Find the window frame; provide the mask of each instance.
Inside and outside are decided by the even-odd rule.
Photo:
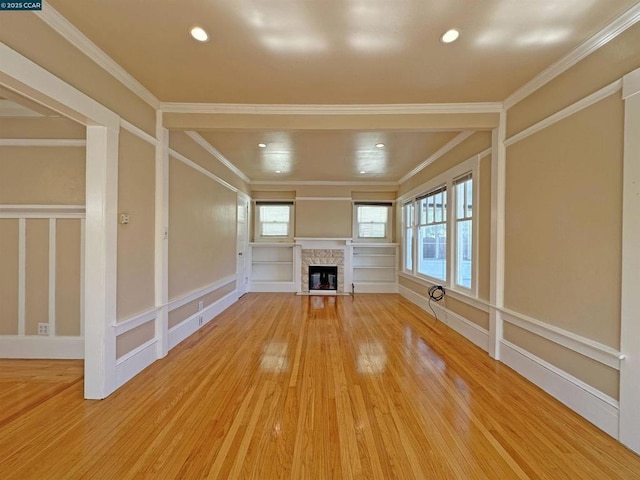
[[[401,229],[402,245],[401,250],[402,266],[401,271],[408,273],[413,273],[415,261],[414,250],[415,236],[414,232],[415,222],[415,204],[412,200],[403,203],[401,208],[402,216]],[[407,241],[407,231],[412,231],[411,244],[411,269],[407,268],[407,253],[406,249]],[[405,209],[409,207],[409,213],[408,215]]]
[[[425,277],[438,284],[446,284],[450,278],[449,266],[450,264],[450,250],[449,245],[450,241],[449,222],[450,209],[449,198],[449,185],[445,183],[421,195],[414,199],[414,206],[416,213],[416,218],[414,232],[416,243],[414,250],[416,260],[420,257],[421,249],[419,238],[419,234],[422,227],[431,227],[444,226],[445,232],[445,251],[444,260],[445,264],[444,273],[444,278],[435,277],[423,272],[420,272],[419,267],[420,262],[416,261],[415,270],[417,274]],[[423,200],[434,198],[432,217],[430,220],[428,210],[424,216],[426,222],[422,223],[422,208]],[[437,195],[444,195],[444,199],[439,208],[445,212],[441,211],[440,220],[437,219],[436,212],[438,207],[435,203]],[[426,209],[429,209],[429,204]]]
[[[466,160],[401,196],[397,201],[402,204],[402,223],[400,245],[402,262],[400,273],[424,281],[428,284],[441,285],[451,290],[477,299],[478,290],[479,234],[480,190],[479,186],[480,182],[479,170],[481,155],[477,154]],[[446,270],[446,281],[418,272],[418,264],[419,246],[418,235],[420,224],[419,199],[425,198],[429,194],[437,190],[440,186],[445,186],[447,193],[446,229],[447,233]],[[458,207],[454,182],[470,174],[472,182],[472,199],[471,234],[472,238],[471,251],[471,289],[459,284],[457,280],[457,260],[458,248],[456,212]],[[412,245],[412,270],[406,269],[406,255],[405,251],[407,238],[405,220],[405,207],[408,203],[412,203],[414,216],[412,231],[413,238]]]
[[[277,243],[288,243],[293,242],[294,234],[295,205],[293,201],[254,201],[254,208],[255,216],[254,221],[254,242]],[[262,234],[261,206],[285,206],[289,207],[288,235],[277,236],[263,235]]]
[[[393,206],[393,202],[383,201],[356,201],[353,203],[352,226],[352,243],[392,243]],[[387,219],[385,223],[385,233],[384,237],[359,237],[359,230],[360,223],[358,220],[358,209],[363,206],[373,206],[386,207],[387,213]]]

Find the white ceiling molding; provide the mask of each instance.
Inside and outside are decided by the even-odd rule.
[[[622,80],[617,80],[597,91],[580,100],[533,125],[505,140],[504,142],[505,148],[532,135],[537,132],[592,105],[617,92],[622,89]]]
[[[488,148],[478,154],[478,159],[481,159],[486,157],[492,154],[492,152],[493,148],[491,147]]]
[[[403,183],[413,176],[441,157],[446,153],[461,143],[475,133],[475,131],[463,131],[442,147],[430,156],[424,161],[405,175],[399,180],[399,184]]]
[[[509,109],[558,76],[615,38],[640,20],[640,3],[638,3],[567,55],[548,67],[504,100],[503,104],[505,109]]]
[[[185,131],[186,134],[191,138],[199,145],[223,164],[235,174],[242,179],[247,183],[251,183],[250,178],[245,174],[231,162],[220,152],[213,146],[202,137],[201,135],[194,131]]]
[[[280,186],[284,185],[305,186],[395,186],[397,187],[400,183],[391,181],[384,182],[382,181],[378,182],[354,181],[252,181],[250,185],[267,185]]]
[[[172,149],[169,149],[169,155],[179,161],[180,161],[208,177],[222,185],[235,193],[237,193],[239,190],[235,187],[219,177],[182,154]]]
[[[151,144],[157,146],[159,141],[153,136],[145,132],[141,129],[127,121],[121,118],[121,127],[128,131],[134,135]]]
[[[0,147],[86,147],[86,139],[0,139]]]
[[[459,114],[498,113],[502,111],[502,102],[456,103],[426,104],[365,104],[355,105],[285,104],[226,104],[204,103],[168,103],[162,102],[160,106],[161,111],[165,113],[214,114],[249,114],[272,115],[396,115],[425,114]]]
[[[82,52],[84,54],[123,84],[139,97],[155,109],[159,108],[160,102],[152,93],[116,62],[64,17],[46,2],[42,1],[43,7],[41,11],[34,13],[54,30]]]

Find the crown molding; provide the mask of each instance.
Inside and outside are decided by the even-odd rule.
[[[640,20],[640,3],[638,3],[586,41],[568,54],[548,67],[505,99],[503,103],[505,110],[512,107],[561,74],[615,38]]]
[[[263,181],[259,180],[250,182],[250,185],[272,185],[277,186],[281,185],[307,186],[398,186],[399,182],[389,181],[372,182],[354,181],[353,182],[347,181]]]
[[[463,114],[486,113],[498,113],[502,111],[502,102],[456,103],[414,104],[355,104],[351,105],[343,104],[330,105],[312,104],[227,104],[205,103],[182,103],[162,102],[159,109],[165,113],[212,114],[249,114],[272,115],[387,115],[436,114]]]
[[[194,131],[185,131],[186,134],[209,153],[229,169],[235,174],[247,183],[251,183],[250,178],[245,174],[230,161],[226,157],[207,141],[198,133]]]
[[[475,131],[463,131],[442,147],[431,155],[424,161],[405,175],[398,181],[400,185],[415,175],[458,145],[475,133]]]
[[[49,4],[43,0],[43,7],[41,11],[34,13],[55,31],[77,48],[85,55],[101,67],[128,88],[135,94],[155,109],[160,108],[160,102],[152,93],[87,37],[70,22]]]

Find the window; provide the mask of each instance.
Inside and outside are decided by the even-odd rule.
[[[389,222],[391,204],[375,204],[355,203],[355,229],[354,236],[359,240],[381,241],[390,239]]]
[[[417,199],[418,205],[418,223],[417,269],[419,273],[438,279],[446,281],[447,277],[447,194],[446,184],[434,190],[425,196]]]
[[[404,242],[403,253],[404,251],[403,270],[410,272],[413,270],[413,240],[414,206],[413,202],[403,205],[403,220]]]
[[[455,280],[456,284],[465,288],[471,289],[472,285],[472,279],[473,241],[472,232],[473,226],[472,222],[473,214],[473,187],[471,173],[454,180],[456,211],[455,219],[456,239],[456,263]]]
[[[256,202],[256,234],[255,236],[257,241],[279,241],[292,238],[293,234],[292,221],[293,216],[292,211],[293,203],[278,203]]]

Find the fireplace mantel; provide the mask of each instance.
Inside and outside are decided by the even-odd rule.
[[[351,244],[352,240],[351,238],[330,238],[308,237],[295,237],[294,241],[296,245],[300,245],[304,249],[341,249]]]

